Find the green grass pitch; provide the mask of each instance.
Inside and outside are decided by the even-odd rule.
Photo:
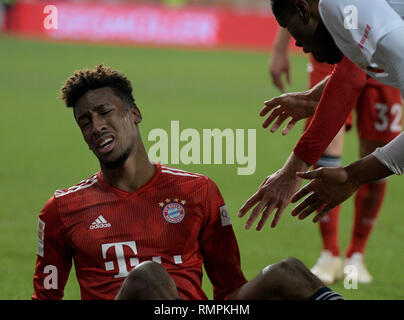
[[[36,233],[37,215],[55,189],[71,186],[97,171],[98,163],[85,144],[69,110],[57,98],[62,83],[74,70],[103,63],[123,71],[133,82],[135,98],[143,115],[141,130],[147,150],[151,144],[147,139],[148,133],[155,128],[170,129],[170,120],[179,120],[181,129],[194,128],[200,131],[205,128],[257,129],[257,168],[253,175],[237,176],[237,165],[175,165],[179,168],[209,175],[218,185],[226,201],[241,251],[243,269],[247,278],[251,279],[265,266],[289,256],[299,257],[309,268],[315,263],[321,249],[318,227],[308,219],[300,221],[290,216],[291,206],[287,208],[277,228],[271,229],[268,225],[260,232],[243,229],[245,219],[236,218],[236,211],[255,191],[265,177],[281,167],[301,133],[301,125],[286,137],[263,130],[258,113],[265,100],[279,93],[270,83],[267,71],[268,54],[261,52],[237,52],[228,50],[208,51],[54,43],[3,37],[0,40],[0,82],[2,147],[0,153],[0,194],[2,206],[0,217],[0,299],[29,299],[32,293],[32,280],[37,247]],[[391,177],[386,200],[367,247],[366,263],[375,281],[369,285],[359,285],[358,290],[346,290],[341,282],[331,287],[348,299],[403,299],[404,275],[402,268],[404,257],[401,241],[404,237],[404,224],[402,195],[403,177]],[[292,71],[293,85],[287,91],[303,90],[307,87],[306,56],[294,55],[292,59]],[[349,241],[353,220],[352,199],[344,204],[340,217],[340,243],[343,252]],[[357,133],[351,132],[346,135],[343,163],[349,163],[358,157]],[[72,272],[65,291],[65,299],[80,299],[79,287]],[[213,297],[209,282],[205,275],[203,284],[208,296]]]

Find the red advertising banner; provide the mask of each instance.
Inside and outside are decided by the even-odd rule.
[[[74,40],[100,42],[115,42],[131,44],[142,44],[172,46],[201,47],[207,48],[220,47],[236,47],[260,49],[267,50],[272,47],[278,27],[273,14],[247,13],[197,7],[187,7],[175,8],[157,5],[114,4],[102,3],[50,2],[19,2],[10,11],[11,31],[18,34],[30,36],[39,36],[57,40]]]

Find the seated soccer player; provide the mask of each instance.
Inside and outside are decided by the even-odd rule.
[[[38,231],[38,251],[34,279],[33,299],[61,299],[73,260],[83,299],[207,299],[201,287],[203,264],[213,286],[215,299],[342,299],[339,295],[330,290],[297,259],[289,258],[265,268],[252,280],[247,282],[241,270],[238,246],[224,201],[215,183],[207,177],[154,163],[149,160],[138,127],[142,117],[133,97],[131,83],[122,73],[100,65],[94,69],[78,71],[68,79],[62,89],[62,97],[68,107],[72,107],[74,117],[89,148],[99,160],[101,170],[89,178],[68,189],[57,190],[44,207],[39,216]]]

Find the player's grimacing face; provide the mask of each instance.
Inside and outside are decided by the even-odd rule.
[[[112,88],[107,87],[87,91],[78,101],[74,111],[76,121],[80,128],[85,141],[93,152],[101,162],[107,165],[112,164],[118,161],[123,157],[126,159],[133,150],[138,133],[136,123],[140,122],[140,115],[135,107],[128,108],[122,100],[117,96]]]

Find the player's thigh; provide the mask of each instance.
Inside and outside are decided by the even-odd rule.
[[[229,300],[268,300],[266,299],[275,300],[283,299],[279,294],[280,289],[281,285],[281,279],[275,274],[278,273],[273,271],[274,267],[276,268],[276,264],[269,266],[265,268],[255,277],[237,289],[229,296]]]
[[[367,84],[358,100],[357,111],[357,124],[359,137],[361,141],[361,156],[371,153],[377,147],[386,144],[395,138],[402,130],[402,101],[400,92],[398,89],[383,85],[374,86]]]
[[[254,278],[236,290],[229,296],[229,300],[269,300],[292,299],[308,299],[313,293],[324,285],[300,260],[290,257],[266,267]]]

